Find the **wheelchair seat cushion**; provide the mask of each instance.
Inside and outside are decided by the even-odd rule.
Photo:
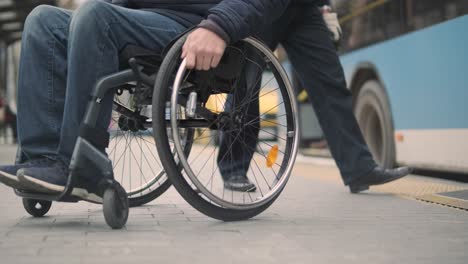
[[[129,67],[128,63],[131,58],[135,58],[138,64],[146,68],[146,70],[157,71],[163,59],[162,54],[156,52],[133,44],[127,44],[124,49],[120,52],[119,57],[120,69]]]

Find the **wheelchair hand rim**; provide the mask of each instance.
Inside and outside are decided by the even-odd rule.
[[[247,204],[239,204],[230,202],[223,199],[214,194],[205,187],[198,179],[191,167],[183,151],[183,147],[180,142],[179,130],[177,123],[177,110],[178,94],[182,84],[184,76],[186,72],[186,59],[184,59],[180,65],[176,75],[172,91],[171,100],[171,106],[170,121],[175,149],[178,157],[187,175],[195,187],[212,202],[222,207],[237,210],[244,210],[253,209],[266,204],[277,196],[284,188],[291,174],[294,165],[298,150],[299,136],[299,124],[297,115],[298,111],[297,103],[294,99],[294,95],[291,83],[284,69],[280,63],[270,50],[263,44],[259,41],[253,38],[248,38],[243,40],[258,49],[273,63],[282,79],[286,88],[290,100],[294,130],[287,132],[293,139],[290,160],[281,178],[276,184],[272,190],[257,200]],[[181,172],[180,177],[184,177]]]

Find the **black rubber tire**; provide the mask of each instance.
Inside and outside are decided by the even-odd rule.
[[[355,102],[354,111],[362,132],[373,155],[378,164],[385,168],[392,168],[395,166],[396,154],[395,150],[394,129],[390,105],[385,91],[381,84],[375,80],[369,80],[363,83]]]
[[[31,216],[36,217],[43,217],[50,210],[52,203],[51,201],[37,200],[35,200],[23,198],[22,201],[25,209]]]
[[[126,192],[118,183],[115,183],[104,191],[103,202],[103,211],[106,223],[113,229],[121,229],[126,223],[128,219],[129,211],[129,204]]]
[[[127,199],[129,200],[129,206],[132,207],[138,207],[146,204],[156,199],[167,191],[172,185],[172,184],[168,178],[166,181],[153,191],[149,193],[142,196]]]
[[[176,42],[168,52],[160,68],[155,84],[153,96],[153,129],[158,151],[160,157],[167,174],[175,188],[184,199],[197,210],[206,215],[213,218],[224,221],[237,221],[249,219],[261,213],[269,207],[279,196],[282,190],[271,200],[267,203],[256,208],[245,210],[236,210],[223,208],[209,202],[202,197],[192,188],[190,184],[180,173],[180,169],[175,162],[172,155],[168,139],[167,130],[165,126],[155,125],[157,124],[166,124],[166,101],[170,96],[168,87],[171,87],[174,74],[180,64],[181,49],[185,41],[187,34]]]

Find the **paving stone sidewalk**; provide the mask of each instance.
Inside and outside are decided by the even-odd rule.
[[[166,194],[147,206],[131,210],[128,224],[124,230],[114,231],[106,227],[100,206],[86,203],[70,204],[55,203],[47,217],[35,219],[26,214],[19,199],[6,186],[0,185],[0,263],[48,263],[224,263],[425,263],[468,263],[468,212],[415,200],[375,190],[359,195],[352,195],[342,186],[336,168],[305,163],[298,163],[287,189],[277,202],[263,214],[250,221],[227,223],[216,221],[202,215],[192,208],[172,189]],[[0,164],[4,164],[14,158],[14,147],[0,146]],[[412,177],[412,181],[426,181],[418,177]]]

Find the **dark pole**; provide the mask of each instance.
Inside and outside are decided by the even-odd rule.
[[[7,73],[7,66],[8,68],[7,61],[7,48],[6,43],[2,40],[0,40],[0,97],[4,97],[6,93],[7,81],[7,77],[6,79]]]

